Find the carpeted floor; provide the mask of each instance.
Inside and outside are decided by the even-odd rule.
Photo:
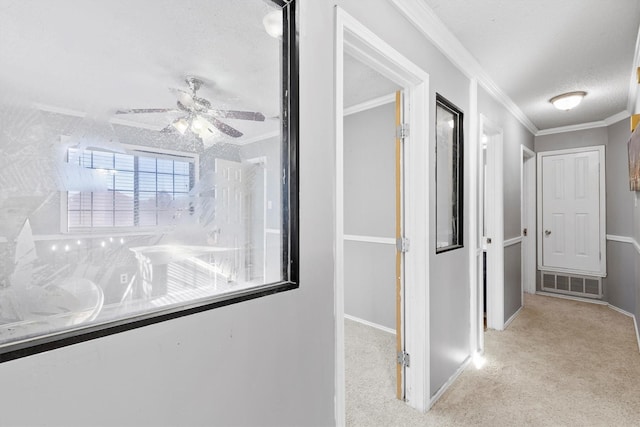
[[[640,426],[640,360],[633,320],[605,306],[527,294],[523,310],[505,332],[488,330],[485,335],[485,366],[478,370],[472,363],[427,414],[421,414],[395,399],[394,336],[356,322],[346,321],[346,415],[349,426]]]

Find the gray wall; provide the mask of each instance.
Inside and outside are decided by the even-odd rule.
[[[391,103],[344,117],[344,174],[345,234],[373,237],[395,238],[395,104]],[[395,330],[395,245],[363,242],[345,242],[344,263],[345,273],[345,314],[353,316]]]
[[[333,221],[334,134],[333,99],[333,49],[333,1],[300,1],[301,36],[300,43],[300,203],[300,289],[225,307],[0,364],[0,425],[52,425],[75,426],[100,425],[165,426],[188,425],[330,425],[334,423]]]
[[[503,155],[504,211],[504,240],[515,238],[521,236],[521,193],[520,180],[522,159],[521,144],[533,150],[534,142],[534,136],[500,104],[481,87],[478,91],[478,111],[503,130]],[[508,320],[520,309],[522,298],[521,261],[522,247],[521,242],[504,248],[504,321]]]
[[[606,145],[607,139],[607,127],[596,128],[548,135],[535,136],[535,151],[538,152],[558,150],[591,146]]]
[[[634,194],[629,190],[628,181],[628,152],[627,143],[631,135],[629,127],[629,118],[607,127],[606,163],[606,195],[607,217],[607,234],[629,237],[633,237],[633,224]],[[607,269],[608,275],[604,282],[604,299],[613,305],[634,314],[638,314],[634,303],[636,298],[635,273],[635,258],[638,254],[632,244],[611,241],[607,241]]]
[[[634,229],[633,236],[636,243],[640,243],[640,192],[636,192],[634,196],[633,221],[634,225]],[[638,251],[638,247],[636,245],[635,264],[635,285],[636,297],[635,312],[636,316],[640,316],[640,251]]]
[[[431,394],[435,393],[457,370],[469,355],[469,308],[468,235],[464,240],[466,247],[435,256],[435,204],[432,199],[429,206],[430,212],[429,237],[428,248],[430,248],[430,318]],[[468,140],[469,80],[438,50],[420,33],[404,19],[393,5],[386,0],[359,1],[343,0],[335,2],[406,57],[429,74],[430,105],[434,107],[436,91],[465,111],[465,140]],[[434,173],[435,132],[431,132],[428,143],[431,160],[431,172]],[[322,34],[328,42],[332,42],[332,29],[327,27]],[[429,122],[430,129],[434,129],[435,119],[435,109],[431,108]],[[465,185],[465,206],[468,206],[468,191],[469,185]],[[434,194],[434,175],[431,176],[430,194]],[[468,181],[468,161],[465,161],[465,180]],[[464,229],[468,231],[468,216],[464,220]],[[325,88],[325,93],[330,93],[331,88]]]
[[[625,119],[606,127],[535,137],[536,152],[604,145],[606,161],[605,175],[606,181],[606,234],[628,237],[633,237],[634,195],[628,189],[628,162],[627,143],[630,137],[629,120]],[[637,253],[631,244],[607,240],[607,277],[603,279],[603,299],[613,305],[634,314],[639,313],[635,305],[637,289],[636,290],[635,259]]]
[[[515,244],[504,248],[504,320],[507,321],[521,308],[522,304],[521,276],[522,272],[521,266],[522,248],[522,244]]]

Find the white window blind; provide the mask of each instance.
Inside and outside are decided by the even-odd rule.
[[[125,154],[93,150],[68,149],[68,162],[95,171],[106,183],[106,189],[102,191],[69,191],[67,195],[67,218],[69,230],[79,229],[119,227],[151,227],[161,225],[170,225],[182,214],[189,209],[188,195],[194,184],[194,158],[174,156],[161,153],[141,152]]]

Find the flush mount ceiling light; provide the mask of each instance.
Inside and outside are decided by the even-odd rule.
[[[582,100],[587,93],[583,91],[575,91],[555,96],[549,100],[557,109],[566,111],[570,110],[580,104]]]

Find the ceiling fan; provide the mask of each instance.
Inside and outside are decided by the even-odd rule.
[[[173,89],[177,94],[177,108],[156,108],[138,109],[118,110],[115,114],[177,113],[185,113],[185,115],[175,120],[161,132],[171,132],[175,130],[184,135],[189,129],[201,138],[208,134],[213,134],[219,131],[234,138],[240,137],[244,134],[218,119],[233,119],[257,121],[264,121],[265,117],[262,113],[245,111],[213,109],[209,100],[197,96],[197,91],[204,85],[203,81],[195,77],[190,76],[185,80],[190,90]]]

